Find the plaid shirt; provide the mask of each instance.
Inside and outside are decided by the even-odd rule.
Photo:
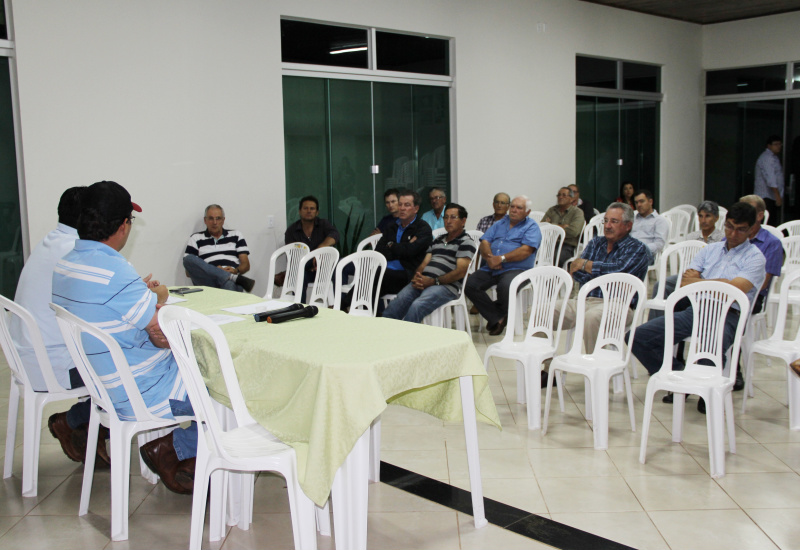
[[[649,263],[649,255],[647,247],[639,241],[628,235],[612,245],[612,252],[607,252],[608,240],[603,236],[598,236],[591,240],[580,258],[593,262],[591,273],[582,270],[574,272],[573,277],[581,286],[596,277],[610,273],[629,273],[644,281],[646,276]],[[598,288],[589,293],[589,296],[602,297],[602,291]],[[636,302],[636,296],[630,306],[635,308]]]
[[[480,219],[477,225],[476,229],[484,233],[494,224],[494,215],[492,214],[484,217]]]

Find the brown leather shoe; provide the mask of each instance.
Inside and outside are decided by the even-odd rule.
[[[175,480],[180,461],[174,449],[173,440],[173,433],[167,435],[149,442],[140,447],[140,455],[147,466],[160,477],[166,488],[173,492],[180,494],[192,494],[192,489]]]
[[[54,438],[58,439],[65,454],[72,460],[78,462],[84,462],[86,449],[85,446],[85,440],[82,448],[76,447],[73,443],[73,433],[81,430],[85,432],[86,430],[85,426],[74,430],[68,425],[66,418],[66,412],[60,412],[52,415],[48,420],[48,427],[50,432]]]
[[[186,459],[179,462],[175,477],[175,480],[185,488],[192,491],[195,477],[196,457],[191,457],[193,458]]]
[[[800,376],[800,360],[796,360],[790,364],[791,369],[795,372],[794,373]]]
[[[505,317],[501,319],[490,329],[488,334],[494,336],[502,334],[505,329],[507,322]]]

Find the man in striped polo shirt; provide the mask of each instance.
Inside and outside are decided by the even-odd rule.
[[[206,207],[204,219],[207,230],[192,234],[187,244],[183,261],[187,276],[191,278],[193,284],[236,291],[252,291],[255,281],[242,275],[250,270],[248,246],[243,236],[238,230],[224,229],[225,216],[223,208],[215,203]]]
[[[120,252],[128,240],[134,219],[131,211],[141,212],[141,208],[132,202],[128,191],[115,182],[103,181],[90,186],[84,194],[75,247],[55,265],[52,290],[53,302],[110,334],[120,345],[145,404],[153,415],[165,418],[193,414],[177,365],[158,324],[157,310],[168,298],[168,288],[151,279],[143,280]],[[177,428],[169,434],[143,445],[139,450],[145,462],[162,480],[167,488],[177,493],[191,494],[193,486],[197,440],[197,426],[193,423],[188,429]],[[94,338],[85,338],[84,346],[93,368],[101,377],[121,420],[134,420],[133,410],[108,349]]]
[[[433,241],[410,283],[403,288],[384,311],[384,317],[419,323],[428,315],[442,305],[458,297],[462,280],[466,275],[470,263],[477,250],[477,245],[464,230],[467,219],[467,211],[460,205],[451,202],[444,210],[444,222],[447,232]]]

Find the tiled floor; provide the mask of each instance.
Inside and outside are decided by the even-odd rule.
[[[594,451],[590,424],[584,419],[583,382],[576,377],[567,379],[565,413],[554,402],[547,435],[526,429],[526,407],[516,404],[516,377],[512,361],[494,359],[490,364],[490,383],[504,428],[502,432],[490,426],[478,425],[484,488],[486,497],[638,549],[800,549],[800,432],[789,431],[785,391],[785,365],[757,363],[755,400],[749,400],[747,414],[740,414],[741,392],[734,395],[738,454],[726,456],[727,477],[717,480],[709,478],[705,418],[696,412],[696,396],[687,403],[684,444],[671,443],[671,406],[656,401],[650,433],[647,465],[638,463],[639,434],[631,432],[623,394],[612,395],[609,450]],[[82,469],[63,455],[58,444],[45,429],[42,440],[39,497],[20,498],[21,435],[15,457],[14,477],[0,484],[0,550],[21,548],[98,549],[138,548],[181,549],[187,548],[191,498],[170,494],[161,486],[151,486],[138,475],[131,476],[130,541],[110,543],[109,474],[98,472],[89,515],[77,517]],[[552,547],[491,525],[481,530],[474,529],[471,517],[384,484],[370,485],[368,548],[459,549],[535,549]],[[402,408],[390,407],[383,415],[382,460],[461,488],[469,487],[462,427]],[[223,541],[209,545],[206,537],[204,549],[293,548],[283,480],[265,474],[257,479],[254,524],[248,532],[232,527]],[[641,427],[647,373],[639,366],[639,379],[633,381],[638,431]],[[0,425],[6,426],[8,385],[7,366],[0,373]],[[489,344],[500,339],[478,332],[473,339],[481,357]],[[334,547],[330,539],[318,537],[321,550]],[[65,406],[49,407],[45,417]]]

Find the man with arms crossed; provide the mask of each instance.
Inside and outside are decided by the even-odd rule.
[[[558,266],[562,266],[567,259],[572,257],[577,246],[580,234],[585,224],[584,220],[583,213],[578,207],[572,204],[572,196],[573,192],[567,187],[561,187],[557,194],[557,204],[548,209],[541,221],[557,225],[565,230],[565,234],[564,241],[562,245],[561,252],[556,264]]]
[[[404,287],[384,311],[384,317],[419,323],[428,315],[442,305],[458,297],[462,279],[466,276],[468,268],[477,248],[475,243],[464,230],[467,219],[467,211],[461,206],[452,202],[445,209],[443,218],[447,233],[434,240],[423,261],[419,266],[410,284]]]
[[[204,222],[208,230],[192,234],[188,241],[183,260],[184,267],[193,284],[236,291],[252,291],[255,281],[242,275],[250,270],[248,246],[243,236],[238,230],[224,229],[225,215],[223,208],[215,203],[205,208]]]
[[[481,239],[479,251],[484,261],[483,267],[470,276],[466,284],[465,293],[474,304],[478,311],[486,320],[490,336],[502,334],[507,322],[508,300],[516,297],[509,297],[509,289],[512,279],[523,271],[533,267],[536,251],[541,243],[541,234],[538,224],[527,216],[530,212],[530,200],[525,196],[518,196],[511,201],[508,215],[491,226]],[[496,284],[498,301],[493,301],[485,291]]]

